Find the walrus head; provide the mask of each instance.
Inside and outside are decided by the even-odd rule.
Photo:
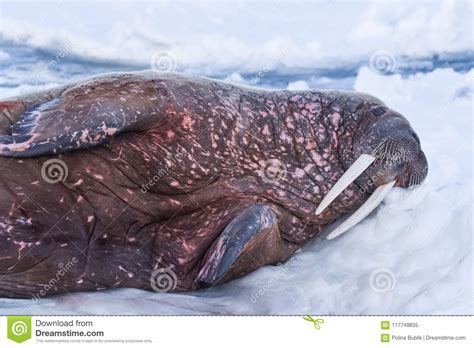
[[[358,130],[352,142],[352,158],[353,162],[324,198],[316,210],[316,214],[320,214],[349,184],[354,183],[364,192],[372,193],[365,203],[345,221],[326,238],[331,239],[345,232],[357,224],[374,210],[388,194],[394,186],[409,188],[418,185],[426,178],[428,171],[428,165],[426,157],[421,148],[419,139],[406,118],[385,106],[382,102],[375,100],[362,110],[363,114]]]
[[[368,112],[375,117],[373,124],[365,123],[359,131],[360,136],[355,140],[353,150],[355,160],[365,154],[373,162],[365,170],[366,175],[356,179],[356,184],[370,192],[376,187],[395,181],[394,185],[408,188],[419,184],[427,177],[428,167],[426,157],[421,149],[420,140],[409,124],[408,120],[398,113],[384,106],[380,105],[371,108]]]

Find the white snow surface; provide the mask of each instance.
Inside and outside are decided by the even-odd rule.
[[[360,1],[280,1],[270,0],[250,1],[246,0],[202,1],[89,1],[85,6],[81,2],[67,1],[56,2],[3,0],[1,6],[0,41],[10,41],[35,47],[54,55],[60,52],[82,59],[149,65],[155,53],[172,52],[179,69],[209,74],[218,71],[254,72],[277,67],[297,68],[342,66],[363,60],[380,50],[385,50],[396,56],[406,55],[419,57],[472,50],[472,22],[474,5],[473,1]]]
[[[22,300],[0,299],[1,314],[260,314],[296,314],[315,313],[323,315],[334,314],[474,314],[473,291],[472,166],[473,70],[464,74],[448,69],[441,69],[425,74],[419,73],[408,77],[379,75],[366,68],[361,68],[354,85],[354,89],[372,94],[380,98],[389,106],[406,116],[419,136],[430,166],[428,177],[422,185],[412,190],[396,188],[386,198],[383,205],[357,226],[342,236],[330,241],[318,238],[283,265],[264,267],[247,276],[227,284],[208,290],[181,294],[157,293],[131,289],[69,294],[38,300]],[[236,73],[228,79],[244,82]],[[305,81],[300,81],[296,86],[304,86]]]

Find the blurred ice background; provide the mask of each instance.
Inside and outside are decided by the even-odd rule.
[[[47,2],[1,1],[0,6],[0,99],[107,72],[148,69],[152,66],[227,80],[236,83],[272,88],[305,89],[353,89],[373,94],[407,117],[419,135],[430,166],[430,173],[425,183],[415,190],[395,189],[376,212],[344,236],[332,241],[317,239],[284,265],[265,267],[244,278],[210,290],[181,294],[154,293],[131,289],[64,295],[35,301],[0,299],[1,314],[331,314],[473,314],[472,141],[474,63],[473,2],[399,1],[395,2],[341,1],[288,2],[264,1],[180,2],[172,1],[144,2]]]

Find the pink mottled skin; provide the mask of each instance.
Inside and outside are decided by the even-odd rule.
[[[0,142],[0,155],[18,158],[0,157],[0,296],[31,297],[58,271],[58,263],[66,264],[73,256],[78,262],[48,294],[76,291],[128,287],[150,289],[150,274],[157,268],[172,269],[177,276],[176,291],[192,290],[209,285],[209,274],[219,262],[227,244],[239,236],[233,232],[219,239],[227,225],[245,209],[248,218],[257,213],[246,208],[258,205],[267,239],[258,246],[245,244],[253,258],[261,258],[259,265],[280,263],[319,234],[326,225],[342,213],[354,210],[366,200],[374,185],[367,176],[351,186],[321,215],[315,216],[315,209],[333,185],[364,149],[353,147],[360,143],[366,147],[365,133],[378,119],[368,111],[383,103],[372,97],[351,92],[321,91],[292,92],[250,89],[203,78],[146,72],[137,74],[116,74],[0,103],[0,135],[12,136],[8,127],[32,105],[59,98],[62,104],[45,110],[34,120],[33,138],[24,140],[28,144]],[[40,178],[44,161],[59,157],[68,167],[68,177],[62,182],[50,185]],[[243,256],[219,282],[231,280],[258,268]],[[265,178],[265,163],[274,159],[283,163],[286,173],[275,180]],[[65,118],[71,112],[72,122],[43,123],[42,115],[57,112],[56,107]],[[408,178],[401,176],[398,186],[407,186]],[[28,147],[36,139],[47,146]],[[46,137],[48,131],[60,137]]]

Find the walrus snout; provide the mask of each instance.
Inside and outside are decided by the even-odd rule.
[[[419,184],[427,177],[428,167],[426,157],[421,149],[420,140],[409,124],[408,120],[401,115],[383,106],[379,106],[368,110],[365,120],[359,130],[359,135],[353,143],[353,155],[354,161],[323,199],[316,210],[317,215],[329,206],[347,187],[353,183],[357,184],[362,191],[371,193],[370,197],[346,220],[327,236],[329,240],[342,234],[360,222],[374,210],[389,193],[394,186],[411,187]]]
[[[422,150],[420,150],[416,159],[416,160],[411,163],[410,164],[404,174],[400,176],[397,180],[396,186],[407,188],[411,188],[420,184],[426,179],[428,172],[428,168],[429,168],[426,156]]]
[[[361,175],[354,182],[366,192],[371,192],[379,186],[395,180],[397,186],[401,186],[405,187],[406,177],[410,177],[412,172],[417,172],[417,179],[412,179],[414,185],[419,184],[426,175],[422,176],[423,168],[426,158],[415,138],[410,135],[408,136],[400,136],[396,137],[392,136],[383,139],[375,148],[371,147],[363,152],[369,154],[376,160],[365,170],[365,175]]]
[[[355,161],[363,155],[371,156],[372,162],[363,171],[365,175],[361,175],[353,180],[360,187],[365,191],[371,192],[381,185],[387,184],[392,181],[396,181],[396,186],[408,187],[419,184],[423,181],[427,174],[427,163],[426,158],[422,150],[419,138],[412,128],[407,119],[398,113],[383,106],[383,112],[379,108],[371,108],[369,117],[374,123],[362,129],[360,137],[355,141],[353,151],[353,157]]]

